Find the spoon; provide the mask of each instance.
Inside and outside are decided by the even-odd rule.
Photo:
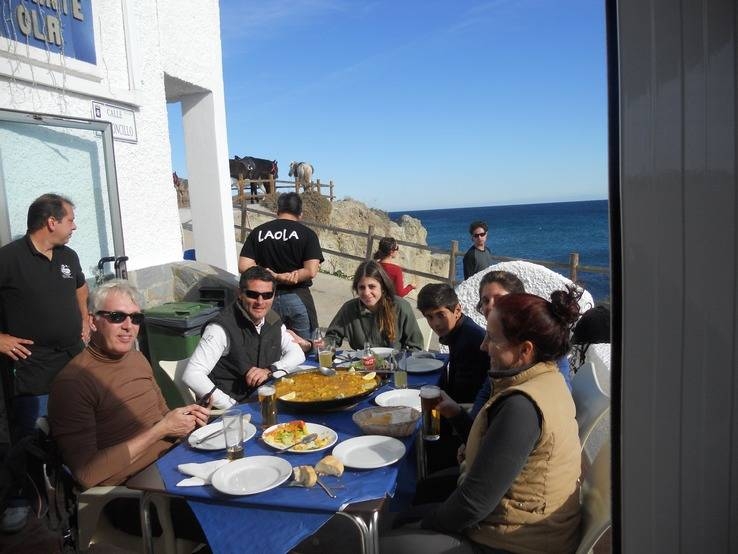
[[[318,369],[321,374],[327,376],[333,376],[337,373],[335,369],[326,367],[319,367]]]
[[[297,446],[302,444],[306,444],[311,442],[318,438],[317,433],[312,433],[303,437],[298,441],[285,447],[283,447],[277,450],[278,453],[285,452]]]

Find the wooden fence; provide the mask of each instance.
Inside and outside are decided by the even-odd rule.
[[[456,279],[456,261],[460,254],[459,250],[458,241],[451,241],[450,250],[441,249],[407,241],[397,240],[397,244],[420,251],[425,251],[438,255],[449,256],[448,274],[443,276],[403,267],[403,272],[435,281],[448,282],[452,287],[459,283]],[[371,259],[374,249],[374,242],[379,240],[385,235],[376,235],[374,226],[370,225],[366,231],[359,231],[322,224],[314,222],[302,221],[306,225],[316,231],[321,229],[344,234],[361,237],[366,241],[366,247],[363,255],[359,255],[323,248],[323,252],[344,258],[360,262]],[[577,281],[580,272],[603,273],[610,273],[609,267],[581,265],[578,253],[574,252],[569,255],[568,263],[538,260],[522,260],[518,258],[492,255],[495,262],[512,261],[525,261],[541,265],[553,269],[567,269],[571,281]],[[241,224],[234,227],[240,230],[241,243],[245,240],[247,235],[252,229],[246,226],[248,212],[256,213],[263,216],[264,212],[250,207],[244,202],[240,202]]]
[[[334,184],[331,179],[327,184],[321,183],[320,178],[304,187],[293,181],[285,181],[271,178],[259,180],[240,179],[232,185],[232,190],[237,190],[238,194],[234,199],[238,198],[242,204],[246,201],[252,203],[258,203],[263,199],[265,195],[275,192],[279,189],[288,189],[299,193],[301,188],[305,191],[314,191],[326,197],[332,202],[335,200],[334,191]],[[328,194],[323,194],[323,189],[327,189]],[[256,187],[252,189],[252,184]]]

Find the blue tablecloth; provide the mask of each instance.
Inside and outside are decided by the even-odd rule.
[[[167,491],[187,499],[215,553],[242,552],[286,552],[315,532],[335,513],[351,503],[393,496],[398,485],[407,492],[415,488],[415,459],[413,445],[417,434],[403,440],[409,454],[401,461],[386,467],[369,470],[355,470],[347,468],[341,478],[326,476],[323,481],[334,490],[337,498],[332,500],[320,487],[308,488],[288,487],[286,483],[271,490],[250,496],[235,497],[220,493],[211,486],[193,487],[176,487],[176,483],[186,477],[177,470],[177,464],[193,462],[197,463],[223,458],[223,451],[199,451],[182,443],[156,462]],[[351,419],[356,410],[374,405],[373,397],[393,387],[385,384],[353,409],[318,413],[279,413],[278,422],[300,419],[330,427],[338,434],[338,442],[361,435],[361,431]],[[245,456],[273,455],[275,451],[258,440],[260,416],[257,403],[247,403],[237,407],[252,415],[252,423],[257,426],[257,436],[245,443]],[[280,454],[293,465],[314,465],[331,450],[306,454]],[[409,387],[415,387],[438,382],[439,370],[431,373],[409,375]]]

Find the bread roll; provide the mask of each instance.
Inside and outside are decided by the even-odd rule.
[[[296,483],[302,486],[309,488],[315,486],[317,482],[317,475],[315,470],[312,466],[305,465],[301,466],[297,466],[293,468],[293,476]]]
[[[319,474],[324,475],[333,475],[340,477],[344,471],[344,466],[340,459],[332,455],[326,456],[317,463],[314,470]]]

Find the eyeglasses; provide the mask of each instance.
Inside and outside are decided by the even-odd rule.
[[[253,299],[257,299],[260,297],[265,300],[272,299],[274,295],[274,291],[264,292],[254,291],[252,290],[242,289],[243,294],[245,294],[248,298]]]
[[[474,238],[479,238],[484,236],[488,233],[487,232],[484,232],[480,233],[473,233],[472,236]]]
[[[144,314],[140,312],[130,313],[115,311],[96,311],[95,315],[104,317],[108,321],[111,323],[118,324],[123,323],[127,317],[130,317],[131,321],[134,325],[140,325],[144,320]]]

